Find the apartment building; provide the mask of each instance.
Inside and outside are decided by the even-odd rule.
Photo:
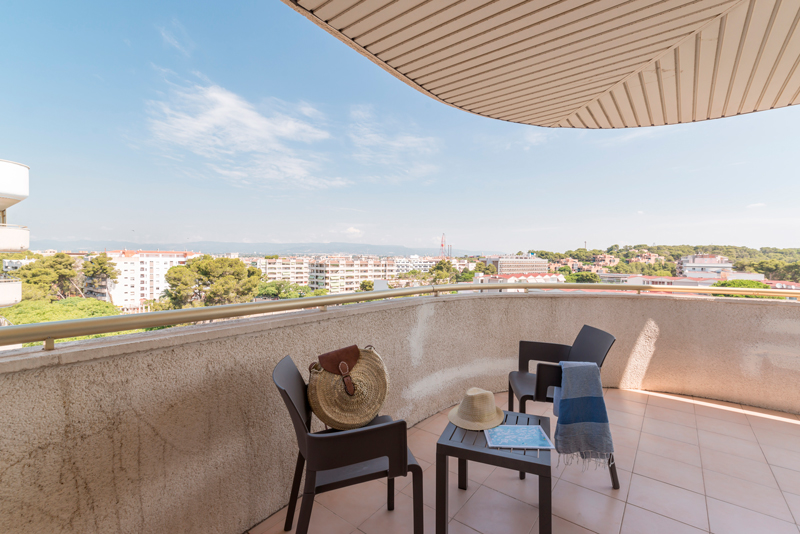
[[[474,277],[473,284],[504,283],[512,284],[519,283],[566,283],[564,275],[556,273],[537,273],[533,274],[523,273],[517,273],[515,274],[507,274],[487,275],[479,274]],[[493,290],[485,290],[481,289],[480,292],[500,292],[505,293],[524,292],[524,289],[510,287],[509,289]]]
[[[547,273],[549,264],[546,259],[539,258],[532,254],[527,255],[513,255],[491,256],[485,258],[484,262],[487,266],[494,265],[498,274],[515,274],[538,273]]]
[[[144,300],[158,299],[168,287],[165,277],[166,273],[171,267],[185,264],[188,259],[203,255],[199,253],[183,251],[148,251],[116,250],[106,252],[111,261],[115,263],[119,273],[117,281],[87,280],[87,296],[109,301],[121,308],[128,309],[139,308]]]
[[[733,271],[733,263],[726,257],[718,255],[706,254],[696,254],[694,255],[684,256],[678,261],[676,270],[678,276],[687,277],[697,277],[722,278],[724,273],[729,273]]]
[[[642,250],[635,258],[630,259],[629,263],[639,263],[650,264],[663,263],[665,260],[665,258],[657,254],[650,252],[646,250]]]
[[[612,267],[618,264],[620,260],[616,257],[610,254],[602,254],[596,255],[593,258],[595,265],[606,267]]]
[[[281,257],[279,258],[261,258],[257,260],[257,267],[265,274],[264,279],[269,282],[280,280],[285,280],[299,285],[308,286],[309,284],[310,264],[314,258],[306,257]]]
[[[312,290],[325,289],[332,294],[351,292],[358,290],[362,281],[371,280],[386,280],[394,278],[397,274],[397,268],[394,259],[380,259],[376,258],[362,259],[353,259],[349,257],[326,257],[328,258],[314,260],[309,263],[309,280],[308,285]]]
[[[15,271],[19,269],[23,266],[32,263],[36,261],[35,259],[15,259],[17,260],[9,259],[3,259],[2,262],[3,268],[3,272],[6,273]]]
[[[412,255],[407,257],[396,257],[392,258],[395,264],[396,272],[399,273],[406,273],[415,270],[422,272],[427,272],[435,266],[441,259],[437,257],[421,257],[417,255]]]
[[[566,266],[570,268],[573,272],[577,272],[583,264],[578,259],[568,258],[561,259],[549,264],[548,267],[549,271],[557,272],[559,268]]]

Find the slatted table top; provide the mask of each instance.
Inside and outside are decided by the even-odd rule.
[[[470,431],[456,426],[449,422],[437,443],[437,450],[451,456],[512,469],[519,469],[539,475],[549,476],[552,452],[548,450],[512,450],[489,448],[486,443],[484,431]],[[548,417],[504,411],[505,415],[503,425],[540,425],[550,438],[550,422]]]

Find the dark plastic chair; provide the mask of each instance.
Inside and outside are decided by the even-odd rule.
[[[572,345],[566,345],[540,342],[520,341],[519,358],[519,371],[512,371],[509,375],[508,410],[513,412],[514,396],[518,397],[520,405],[520,412],[525,413],[527,400],[554,403],[554,388],[560,388],[562,379],[562,370],[558,362],[564,361],[595,362],[600,369],[611,347],[615,341],[615,337],[606,332],[590,326],[584,325]],[[612,487],[616,490],[620,487],[615,463],[612,456],[609,469],[612,481]],[[536,373],[528,372],[530,360],[542,362],[538,364]],[[525,473],[520,472],[520,478],[525,479]]]
[[[339,431],[331,429],[316,433],[310,433],[311,409],[307,399],[307,387],[300,373],[290,357],[286,356],[278,363],[273,372],[273,379],[288,409],[296,434],[299,451],[284,528],[285,532],[291,530],[304,467],[307,463],[303,498],[297,525],[297,534],[307,534],[315,495],[321,493],[376,479],[387,477],[387,505],[389,510],[394,510],[394,478],[412,474],[414,534],[423,534],[423,518],[422,469],[407,446],[407,429],[405,420],[394,421],[388,416],[378,416],[366,426],[355,430]]]

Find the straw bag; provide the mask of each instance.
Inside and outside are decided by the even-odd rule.
[[[317,362],[312,363],[309,368],[308,398],[313,412],[323,423],[337,430],[347,430],[363,427],[377,416],[385,400],[388,388],[388,378],[383,361],[371,345],[361,349],[355,345],[320,355]]]

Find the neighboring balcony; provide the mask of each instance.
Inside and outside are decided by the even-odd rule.
[[[30,241],[30,232],[28,227],[8,224],[0,224],[0,252],[9,253],[21,252],[29,249]]]
[[[0,307],[7,307],[19,303],[22,299],[22,284],[21,280],[12,278],[0,278]]]

